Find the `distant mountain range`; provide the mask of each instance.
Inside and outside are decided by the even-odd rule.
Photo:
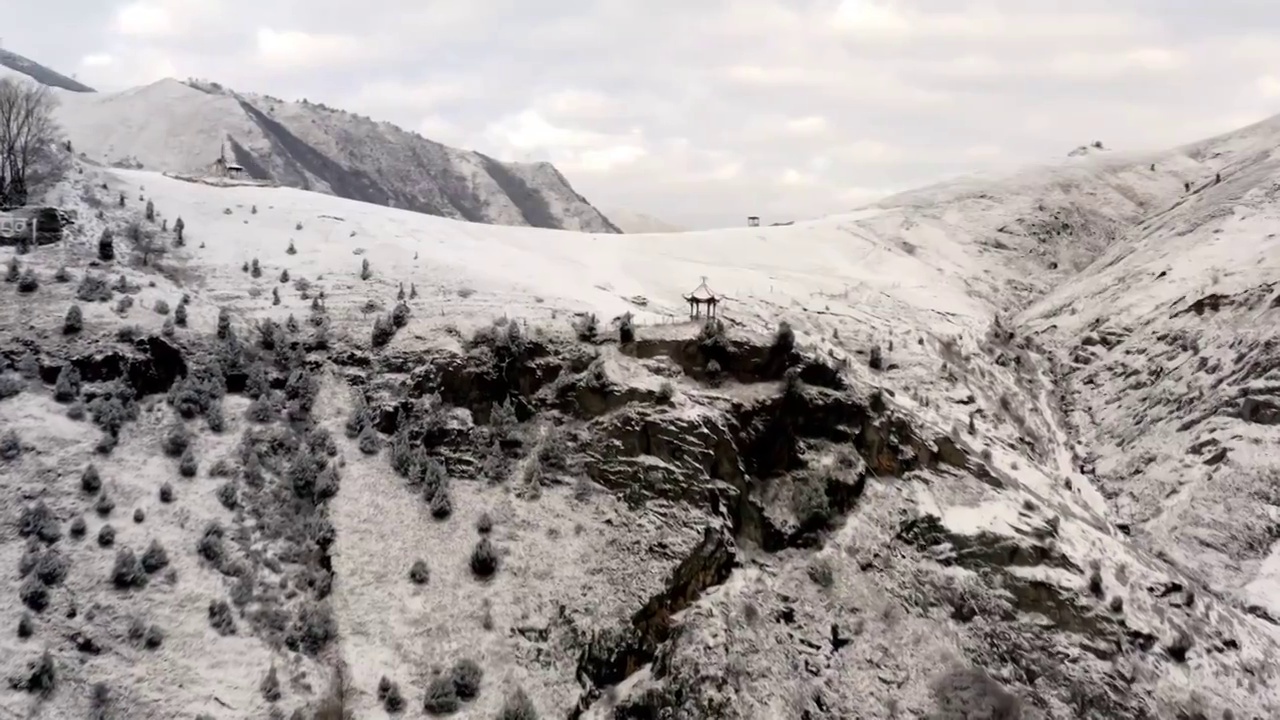
[[[244,167],[250,177],[308,190],[475,223],[548,228],[600,233],[619,233],[620,229],[575,189],[552,164],[503,162],[480,153],[446,146],[391,124],[312,102],[291,102],[268,96],[240,93],[213,82],[166,80],[119,92],[102,93],[12,52],[0,52],[0,65],[55,89],[60,101],[57,118],[78,153],[105,165],[184,173],[202,173],[221,155]]]

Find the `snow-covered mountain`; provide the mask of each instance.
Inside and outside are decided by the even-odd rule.
[[[203,173],[221,156],[244,167],[250,177],[289,186],[471,222],[593,232],[618,232],[617,228],[571,186],[569,182],[552,164],[502,162],[477,152],[450,147],[387,123],[310,102],[290,102],[266,96],[239,93],[213,82],[182,82],[170,79],[115,93],[80,92],[89,89],[15,56],[6,66],[56,88],[60,103],[56,116],[76,151],[95,161],[109,165],[190,174]]]
[[[0,74],[4,74],[5,70],[29,77],[44,85],[72,92],[87,93],[95,92],[93,88],[86,85],[11,51],[0,49]]]
[[[69,240],[18,257],[0,314],[0,412],[0,486],[4,575],[0,653],[12,682],[0,707],[22,717],[79,717],[102,705],[133,718],[381,715],[399,697],[411,715],[450,713],[469,718],[1027,718],[1121,720],[1280,717],[1280,496],[1280,284],[1280,118],[1166,153],[1094,153],[996,178],[960,180],[901,194],[846,214],[784,226],[618,236],[472,224],[282,187],[211,187],[143,171],[80,166],[48,200],[81,212]],[[686,296],[703,283],[719,296],[723,326],[688,320]],[[165,569],[132,571],[154,540],[167,550]],[[113,259],[100,256],[102,230],[113,229]],[[67,329],[70,306],[80,307],[83,327]],[[93,462],[101,483],[82,479]]]

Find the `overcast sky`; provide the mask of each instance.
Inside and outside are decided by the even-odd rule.
[[[622,207],[690,227],[739,224],[751,213],[769,222],[839,211],[876,195],[959,174],[1060,157],[1076,146],[1098,139],[1117,149],[1154,149],[1196,139],[1280,113],[1280,2],[1273,0],[567,0],[45,0],[4,16],[3,46],[105,91],[170,77],[213,79],[239,90],[320,101],[418,130],[428,137],[512,160],[548,159],[556,163],[580,192],[601,208]]]

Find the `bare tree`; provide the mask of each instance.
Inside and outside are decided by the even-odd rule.
[[[19,79],[6,77],[0,79],[0,206],[18,206],[26,204],[29,194],[56,180],[65,169],[65,159],[58,151],[59,130],[53,118],[56,100],[47,87]]]
[[[144,266],[149,266],[152,262],[165,254],[167,250],[166,244],[160,240],[152,227],[144,227],[140,222],[135,220],[128,225],[126,236],[131,242],[133,251],[137,260]]]

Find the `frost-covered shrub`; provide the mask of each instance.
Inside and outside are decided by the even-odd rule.
[[[179,471],[182,476],[186,478],[192,478],[196,476],[198,472],[198,461],[192,449],[189,446],[183,453],[179,462]]]
[[[18,532],[20,537],[27,538],[35,538],[51,545],[62,537],[59,523],[52,511],[42,499],[33,504],[23,507],[18,519]]]
[[[208,607],[208,616],[211,627],[220,635],[227,636],[236,634],[237,629],[231,608],[225,600],[213,600]]]
[[[597,316],[593,313],[585,313],[577,318],[572,325],[579,341],[595,343],[598,339],[599,331],[599,322]]]
[[[423,559],[416,559],[412,565],[409,572],[409,578],[411,582],[417,585],[425,585],[429,580],[430,575],[428,566]]]
[[[116,532],[112,525],[106,524],[100,530],[97,536],[97,542],[102,547],[109,547],[114,544]]]
[[[390,714],[397,714],[403,711],[406,704],[398,684],[384,676],[379,680],[377,695],[378,699],[383,705],[385,711]]]
[[[31,268],[27,268],[21,275],[17,282],[17,289],[19,293],[29,294],[35,292],[39,287],[39,277]]]
[[[64,403],[72,401],[80,395],[82,382],[80,371],[73,365],[69,363],[60,370],[55,386],[54,397],[56,401]]]
[[[125,589],[144,587],[147,583],[148,579],[141,562],[133,551],[128,548],[122,548],[117,553],[113,567],[111,577],[116,588]]]
[[[450,674],[457,695],[461,700],[468,701],[478,697],[483,677],[483,671],[477,663],[469,659],[462,659],[453,666]]]
[[[114,291],[108,281],[100,275],[86,273],[77,287],[76,298],[85,302],[106,302],[111,300],[114,295]]]
[[[153,308],[156,313],[162,315],[168,315],[171,309],[166,300],[158,299],[154,304]]]
[[[337,637],[337,626],[329,606],[325,603],[312,602],[304,605],[299,611],[286,637],[286,645],[292,649],[313,656],[317,655]]]
[[[21,440],[15,429],[11,428],[0,435],[0,460],[9,461],[15,460],[21,456],[23,449]]]
[[[456,712],[461,705],[451,678],[443,676],[437,676],[429,683],[424,701],[424,710],[428,713],[434,715],[444,715]]]
[[[32,574],[19,586],[19,598],[23,605],[35,612],[40,613],[49,606],[49,592],[47,587]]]
[[[487,537],[482,537],[473,550],[469,560],[469,565],[472,572],[478,579],[486,579],[492,577],[497,571],[499,564],[499,559],[496,548]]]
[[[0,400],[15,396],[22,392],[25,386],[20,376],[16,374],[7,372],[0,371]]]
[[[407,323],[411,314],[410,309],[406,303],[402,302],[398,302],[393,309],[391,315],[391,322],[395,328],[403,328]]]
[[[170,457],[178,457],[182,455],[189,449],[190,443],[190,435],[184,425],[179,422],[174,422],[166,432],[162,441],[162,448],[165,454]]]
[[[95,465],[89,464],[82,473],[80,483],[82,490],[87,493],[91,494],[95,494],[101,489],[102,485],[100,474]]]
[[[153,574],[169,566],[169,559],[166,551],[158,540],[152,540],[148,547],[140,559],[141,566],[146,573]]]
[[[281,699],[282,693],[276,668],[273,664],[260,684],[259,689],[264,699],[268,702],[274,703]]]
[[[201,537],[197,544],[197,552],[205,560],[216,567],[220,566],[225,556],[224,539],[225,532],[221,525],[216,522],[210,522],[204,529]]]
[[[78,305],[72,305],[68,310],[64,318],[63,333],[68,335],[78,333],[83,329],[83,313],[81,309]]]
[[[388,344],[395,335],[396,327],[392,319],[387,316],[378,316],[374,321],[371,334],[371,343],[374,348],[379,348]]]
[[[234,482],[226,482],[219,486],[216,492],[216,496],[219,501],[226,509],[234,511],[239,506],[238,495]]]
[[[95,503],[95,512],[102,517],[107,517],[114,511],[116,504],[114,500],[104,491],[97,499]]]

